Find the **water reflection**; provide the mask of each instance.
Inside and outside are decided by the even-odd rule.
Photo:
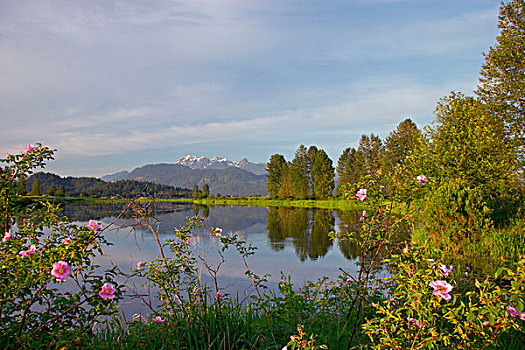
[[[335,220],[334,216],[330,210],[324,209],[290,208],[288,207],[270,207],[268,210],[267,222],[268,240],[272,249],[278,251],[284,249],[287,239],[291,240],[297,255],[302,262],[308,259],[315,260],[326,255],[332,245],[332,243],[329,237],[329,233],[334,230]]]
[[[284,251],[286,247],[293,247],[295,254],[301,262],[309,260],[315,261],[326,256],[333,248],[333,243],[328,234],[333,231],[340,233],[352,235],[357,241],[340,240],[337,245],[339,253],[345,258],[351,260],[362,258],[362,251],[358,243],[362,238],[361,225],[359,221],[361,210],[339,210],[281,207],[260,208],[256,207],[210,206],[180,202],[141,203],[160,220],[159,227],[159,234],[164,235],[174,234],[174,227],[184,226],[187,217],[198,216],[205,218],[205,224],[209,227],[220,227],[226,232],[234,232],[246,238],[253,234],[266,230],[267,242],[272,251],[279,252]],[[103,220],[107,223],[112,222],[118,217],[115,225],[133,224],[134,214],[130,211],[123,212],[126,204],[118,203],[74,203],[65,207],[64,214],[74,221]],[[408,239],[410,235],[408,227],[399,227],[396,238],[400,241]],[[194,236],[208,236],[210,231],[204,230],[195,230]]]

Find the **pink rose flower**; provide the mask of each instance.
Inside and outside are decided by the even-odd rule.
[[[430,285],[434,289],[433,294],[436,296],[440,296],[444,299],[446,300],[450,300],[451,299],[451,295],[449,293],[454,287],[445,281],[441,281],[440,280],[436,281],[433,281],[429,283],[429,287]]]
[[[51,275],[55,277],[57,281],[62,282],[66,281],[68,277],[69,277],[71,273],[71,269],[65,261],[59,261],[55,263],[54,263],[51,271]]]
[[[24,251],[21,251],[20,250],[19,255],[24,257],[35,253],[36,249],[35,245],[31,245],[29,249]]]
[[[417,178],[418,184],[423,185],[425,185],[428,181],[427,177],[424,175],[421,175],[417,176]]]
[[[525,312],[518,312],[517,309],[511,306],[508,306],[508,312],[511,317],[516,317],[520,318],[520,319],[525,321]]]
[[[98,229],[101,229],[102,227],[102,226],[98,224],[95,220],[89,220],[88,226],[87,226],[88,228],[96,233],[98,233]]]
[[[367,197],[367,190],[365,189],[360,189],[356,194],[357,198],[361,201],[364,201]]]
[[[217,293],[215,298],[218,300],[224,295],[218,292]]]
[[[142,269],[143,265],[143,262],[138,262],[137,265],[137,269],[140,269],[138,270]]]
[[[6,242],[10,239],[12,235],[11,232],[5,232],[5,234],[3,238],[2,237],[2,242]]]
[[[165,320],[165,319],[160,316],[155,316],[157,317],[153,318],[153,321],[161,323],[166,321]]]
[[[116,291],[111,283],[105,283],[102,287],[100,292],[98,293],[101,298],[106,299],[112,299],[116,296],[114,294]]]

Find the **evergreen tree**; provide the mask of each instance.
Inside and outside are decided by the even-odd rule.
[[[308,153],[307,149],[304,145],[300,145],[290,166],[289,171],[293,197],[297,199],[304,199],[308,197],[310,192],[310,181],[308,171]]]
[[[41,194],[41,188],[40,184],[38,180],[35,180],[32,185],[31,195],[34,196],[40,196]]]
[[[490,48],[488,54],[484,54],[485,62],[482,68],[480,80],[481,84],[478,88],[477,93],[485,104],[498,116],[506,122],[506,130],[512,137],[517,146],[517,150],[523,162],[525,155],[525,0],[512,0],[501,4],[498,25],[501,31],[496,40],[495,46]]]
[[[334,188],[334,169],[332,160],[328,156],[324,150],[319,150],[316,155],[312,166],[311,175],[312,183],[313,187],[313,197],[317,199],[326,199],[332,196]]]
[[[315,146],[313,145],[308,148],[308,171],[309,183],[310,195],[314,197],[314,187],[312,175],[312,170],[315,159],[319,151],[319,149]]]
[[[280,154],[275,154],[270,157],[270,161],[268,162],[266,170],[268,172],[266,176],[267,180],[267,189],[269,198],[275,198],[279,197],[279,190],[280,190],[283,173],[283,170],[287,163],[284,157]]]
[[[363,174],[362,164],[357,162],[357,149],[353,148],[347,148],[343,151],[338,160],[337,171],[338,177],[339,175],[338,181],[337,194],[340,195],[343,193],[342,188],[350,184],[357,184],[360,180],[360,174]]]

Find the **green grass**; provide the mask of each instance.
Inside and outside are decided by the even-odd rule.
[[[366,205],[356,201],[352,201],[341,199],[315,200],[290,200],[270,199],[266,197],[239,197],[241,198],[213,199],[196,199],[192,201],[197,204],[216,205],[252,206],[259,207],[294,207],[311,208],[334,209],[338,209],[357,210],[366,208]]]

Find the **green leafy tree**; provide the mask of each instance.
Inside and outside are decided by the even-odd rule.
[[[210,192],[209,186],[206,182],[203,186],[202,193],[202,197],[207,198],[209,196]]]
[[[503,121],[489,112],[480,101],[472,97],[467,97],[461,94],[452,93],[449,97],[442,99],[436,109],[436,117],[432,127],[428,129],[431,142],[428,153],[424,156],[427,161],[427,173],[440,181],[458,178],[462,178],[472,185],[484,187],[489,192],[505,189],[515,182],[516,178],[515,174],[516,166],[515,150],[511,141],[506,135]]]
[[[340,195],[344,192],[343,190],[345,186],[358,183],[360,181],[360,177],[363,172],[362,164],[357,162],[357,149],[353,148],[346,148],[339,157],[337,166],[336,170],[339,177],[338,179],[337,194]]]
[[[279,196],[279,192],[281,185],[283,174],[284,168],[286,167],[287,163],[283,155],[279,154],[275,154],[270,157],[270,161],[268,162],[266,170],[268,172],[266,176],[267,180],[267,189],[269,198],[276,198]]]
[[[496,43],[485,56],[485,62],[481,70],[480,84],[477,93],[493,112],[506,122],[506,130],[512,137],[518,146],[518,151],[523,162],[525,154],[525,0],[513,0],[506,3],[501,2],[498,27],[502,30],[496,39]]]
[[[60,185],[57,190],[56,195],[58,197],[64,197],[65,195],[65,190],[63,185]]]
[[[32,185],[31,195],[34,196],[40,196],[41,194],[41,188],[40,184],[38,180],[35,180]]]
[[[27,194],[27,183],[26,178],[25,176],[21,176],[17,181],[16,191],[17,195],[18,195],[22,196]]]
[[[380,160],[382,152],[383,145],[381,140],[377,135],[371,134],[370,136],[362,135],[357,152],[357,157],[356,155],[357,162],[361,164],[363,171],[360,175],[360,181],[363,180],[365,175],[370,175],[375,176],[380,169]]]
[[[56,187],[54,185],[50,185],[48,188],[47,194],[50,196],[55,196],[56,192]]]
[[[400,123],[395,130],[391,132],[385,140],[382,152],[381,163],[382,168],[385,173],[391,173],[397,165],[403,167],[408,156],[416,149],[420,146],[423,139],[422,133],[411,119],[406,119]]]
[[[310,180],[308,170],[308,162],[309,160],[307,148],[303,145],[300,145],[290,166],[289,171],[290,179],[293,193],[293,197],[299,199],[304,199],[308,197],[310,193]]]
[[[278,198],[283,199],[288,199],[293,198],[293,191],[292,184],[290,176],[290,164],[289,162],[285,162],[282,167],[280,187],[279,188],[278,194]]]
[[[318,150],[317,152],[311,168],[311,178],[313,194],[313,197],[317,199],[326,199],[332,196],[334,188],[334,176],[335,178],[333,163],[324,150]]]
[[[200,194],[200,192],[197,185],[194,185],[193,187],[192,194],[192,198],[196,199],[199,198]]]

